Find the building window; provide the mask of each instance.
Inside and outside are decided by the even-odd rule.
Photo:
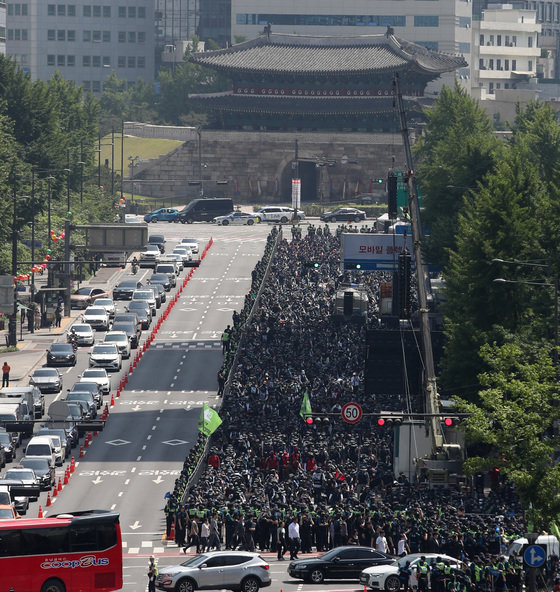
[[[489,59],[489,67],[488,65],[489,70],[494,70],[494,61],[493,59]]]
[[[91,57],[89,56],[83,56],[82,59],[82,63],[83,67],[90,67],[91,65]]]
[[[58,30],[57,33],[57,41],[66,41],[66,31],[64,30]]]
[[[73,55],[68,55],[67,58],[67,66],[70,67],[74,67],[75,65],[75,56]]]
[[[49,29],[47,32],[47,40],[50,41],[54,41],[56,37],[56,33],[54,29]]]
[[[132,6],[129,6],[128,9],[128,18],[136,18],[136,7]]]
[[[118,56],[118,68],[125,68],[126,66],[126,57],[124,56]]]
[[[91,17],[91,6],[89,5],[84,5],[83,8],[83,16],[86,17]]]
[[[119,43],[123,43],[126,42],[126,32],[122,31],[119,31],[118,34],[118,41]]]
[[[146,37],[146,33],[142,31],[139,31],[137,35],[138,44],[139,43],[145,43]]]
[[[111,32],[109,31],[103,31],[103,42],[106,43],[110,43],[111,39]]]
[[[469,28],[471,25],[471,19],[470,17],[466,17],[460,16],[459,19],[459,27],[464,28]]]
[[[489,84],[489,94],[494,94],[494,84],[495,83],[491,82]]]
[[[92,34],[93,43],[94,42],[101,42],[101,31],[97,30],[94,30]]]
[[[516,35],[513,35],[512,38],[512,46],[516,47],[517,45],[517,39]]]
[[[494,46],[494,35],[490,35],[489,38],[489,43],[488,41],[487,45]]]
[[[511,67],[514,72],[517,68],[516,67],[516,60],[512,59],[512,65]]]
[[[126,7],[122,6],[119,6],[118,9],[118,17],[121,18],[126,18]]]
[[[92,89],[94,93],[95,92],[99,93],[101,89],[101,85],[100,81],[93,81],[92,85]]]
[[[83,81],[83,85],[84,91],[89,91],[91,89],[91,85],[90,81]]]
[[[505,83],[504,87],[505,89],[509,89],[510,88],[509,83]]]
[[[131,43],[136,43],[136,32],[132,31],[129,31],[128,34],[128,42]]]
[[[501,83],[496,83],[496,88],[497,90],[501,89]]]
[[[110,67],[111,63],[110,56],[103,56],[103,67]]]
[[[101,56],[97,55],[93,55],[95,56],[92,56],[92,66],[95,67],[101,67]]]
[[[58,55],[57,58],[57,66],[60,67],[64,67],[66,63],[66,59],[65,61],[66,56],[64,55]]]
[[[145,7],[138,7],[138,18],[146,18],[146,12]]]
[[[93,5],[93,17],[100,18],[101,16],[101,6],[99,5]]]
[[[145,57],[143,56],[139,56],[137,59],[137,67],[140,68],[145,68]]]
[[[48,55],[47,56],[47,65],[50,66],[55,66],[55,55],[50,54]]]
[[[505,59],[504,62],[504,70],[509,71],[509,59]]]
[[[84,30],[83,33],[83,42],[91,42],[91,31],[87,30]]]
[[[458,45],[458,49],[459,53],[464,54],[470,54],[471,50],[471,44],[467,42],[459,42]]]
[[[510,46],[510,37],[511,36],[507,35],[505,37],[505,46]]]
[[[21,32],[21,37],[22,41],[27,41],[28,39],[28,30],[26,29],[22,29]]]
[[[439,27],[439,16],[414,16],[414,27]]]
[[[497,46],[501,46],[502,44],[502,37],[501,35],[497,35]]]
[[[103,17],[106,18],[110,18],[111,16],[111,6],[103,6]]]
[[[66,5],[62,4],[58,4],[57,7],[57,16],[66,16]]]
[[[14,40],[19,41],[21,40],[21,30],[19,29],[15,29],[14,32]]]
[[[55,16],[56,14],[56,6],[53,4],[48,4],[47,9],[47,15],[50,16]],[[13,5],[9,4],[8,6],[9,10]],[[8,12],[10,15],[10,10]]]
[[[479,44],[480,46],[484,46],[484,36],[482,33],[479,37]]]
[[[69,17],[75,17],[76,15],[76,5],[68,5],[67,8],[67,13]]]
[[[479,68],[480,70],[484,70],[485,69],[484,65],[484,61],[481,57],[479,60]]]
[[[8,29],[7,32],[7,39],[8,41],[12,41],[13,39],[13,29]]]
[[[135,68],[136,66],[136,60],[135,56],[128,56],[127,61],[127,67],[130,68]]]
[[[533,62],[532,60],[528,60],[528,71],[532,71],[533,69]]]
[[[529,36],[527,42],[528,40],[528,48],[532,48],[533,46],[533,37],[531,36]]]
[[[67,41],[71,42],[75,42],[76,38],[76,31],[74,30],[68,30],[67,33]]]

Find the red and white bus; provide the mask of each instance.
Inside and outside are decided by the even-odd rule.
[[[0,592],[104,592],[109,592],[122,588],[122,547],[119,514],[112,511],[92,510],[35,519],[0,520]]]

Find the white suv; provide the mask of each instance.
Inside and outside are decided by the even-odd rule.
[[[281,206],[268,206],[262,208],[255,212],[255,216],[259,219],[260,222],[269,222],[286,223],[292,221],[294,214],[293,208]],[[297,214],[297,220],[300,221],[306,218],[303,211],[298,209]]]

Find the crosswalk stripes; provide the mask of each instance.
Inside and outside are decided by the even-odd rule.
[[[152,349],[166,349],[197,350],[201,350],[220,349],[222,344],[218,341],[213,341],[211,342],[195,342],[197,343],[189,342],[156,342],[152,345]]]

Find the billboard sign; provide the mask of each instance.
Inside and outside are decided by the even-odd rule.
[[[292,178],[292,209],[299,209],[301,205],[301,178]]]
[[[84,230],[86,239],[85,247],[90,251],[99,252],[117,252],[121,251],[128,252],[141,249],[148,241],[148,224],[126,224],[114,223],[112,224],[100,224],[80,225],[76,227],[79,230]]]
[[[412,251],[412,237],[405,235],[357,233],[342,233],[341,237],[342,243],[342,258],[344,270],[358,269],[363,270],[396,270],[398,265],[398,255],[407,249],[411,256],[411,262],[414,266],[414,255]]]

